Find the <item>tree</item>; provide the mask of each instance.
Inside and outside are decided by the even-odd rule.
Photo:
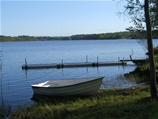
[[[144,0],[144,4],[143,2],[142,4],[140,0],[125,0],[127,1],[127,5],[125,7],[125,12],[127,12],[131,17],[131,21],[134,23],[135,27],[130,27],[130,29],[129,30],[142,32],[145,28],[146,31],[147,41],[148,50],[149,54],[150,74],[150,88],[151,96],[152,98],[156,98],[158,95],[157,96],[156,79],[156,73],[155,64],[153,48],[152,37],[152,30],[157,29],[158,23],[158,7],[157,3],[158,4],[157,0]]]
[[[154,53],[153,49],[152,36],[151,23],[149,11],[149,0],[145,0],[144,3],[145,19],[146,23],[147,39],[149,55],[150,69],[150,88],[151,96],[152,98],[156,98],[157,96],[156,80],[156,71],[155,66]]]

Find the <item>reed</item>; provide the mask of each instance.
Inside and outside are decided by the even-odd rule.
[[[10,116],[10,114],[12,111],[12,106],[8,104],[1,104],[0,107],[0,119],[4,119],[3,118],[5,119],[9,114]]]

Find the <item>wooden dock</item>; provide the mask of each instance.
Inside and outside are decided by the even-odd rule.
[[[49,68],[69,68],[84,67],[92,67],[107,66],[114,66],[121,65],[125,65],[128,63],[125,61],[120,61],[116,62],[87,62],[73,63],[63,63],[59,64],[55,63],[47,64],[30,64],[24,63],[26,64],[22,66],[22,69],[27,69],[25,70],[30,69],[34,69]]]
[[[141,64],[146,62],[150,59],[146,58],[135,59],[134,60],[131,56],[130,54],[130,59],[124,59],[119,61],[127,61],[125,62],[131,61],[136,64]]]

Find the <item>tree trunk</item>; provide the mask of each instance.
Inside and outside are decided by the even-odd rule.
[[[147,37],[148,49],[149,55],[150,71],[150,88],[151,96],[152,98],[156,98],[157,96],[156,80],[156,72],[155,65],[154,54],[153,49],[152,36],[151,25],[149,13],[149,0],[145,0],[145,4],[144,8],[145,14],[146,23]]]

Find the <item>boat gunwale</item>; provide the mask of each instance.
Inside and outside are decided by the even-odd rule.
[[[35,89],[40,89],[38,88],[43,89],[50,89],[57,88],[55,89],[60,88],[69,87],[79,85],[86,83],[92,82],[97,80],[105,78],[103,77],[105,76],[101,77],[95,78],[91,80],[78,83],[76,83],[69,85],[57,86],[59,87],[55,86],[57,87],[49,87],[35,86],[31,85],[31,87]],[[87,79],[91,79],[89,78],[84,78]],[[82,79],[84,79],[83,77]],[[79,79],[78,78],[78,80],[79,80]]]

